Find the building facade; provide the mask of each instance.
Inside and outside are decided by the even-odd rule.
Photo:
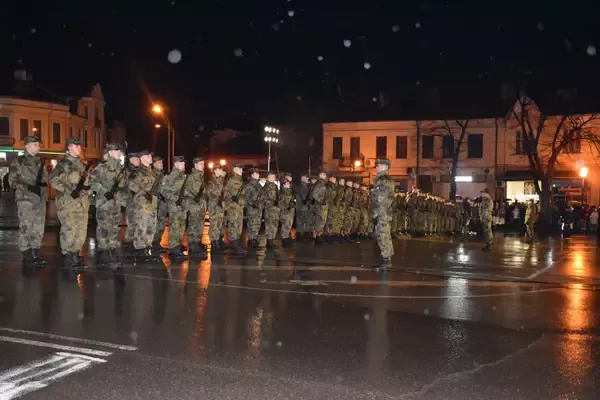
[[[5,173],[12,160],[24,150],[24,138],[34,134],[40,137],[41,156],[50,164],[55,165],[65,152],[67,137],[72,136],[80,138],[82,142],[82,158],[89,160],[101,159],[106,140],[106,129],[104,117],[105,102],[100,85],[96,84],[86,96],[78,98],[62,98],[42,89],[35,87],[31,78],[25,71],[15,71],[15,79],[14,86],[0,95],[0,173]]]
[[[395,121],[327,123],[323,125],[323,168],[331,174],[372,183],[375,175],[374,165],[377,158],[389,158],[392,162],[390,174],[401,188],[409,190],[416,185],[422,190],[447,198],[449,194],[453,154],[458,154],[456,175],[457,195],[463,197],[478,197],[481,190],[487,188],[495,199],[525,200],[537,197],[524,146],[523,136],[515,113],[509,112],[506,116],[495,118],[476,118],[465,120]],[[556,164],[553,183],[553,194],[557,199],[583,201],[597,206],[600,202],[600,155],[595,147],[575,143],[561,153]],[[552,132],[561,117],[549,117],[547,132]],[[600,120],[594,117],[586,128],[600,129]],[[579,175],[584,165],[588,173],[584,179]],[[457,146],[462,133],[461,147]]]

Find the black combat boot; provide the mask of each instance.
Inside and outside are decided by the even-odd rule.
[[[231,249],[233,253],[239,255],[243,255],[246,253],[246,249],[239,239],[238,239],[231,241],[229,247]]]
[[[275,242],[273,239],[267,239],[266,248],[269,249],[279,249],[279,247]]]
[[[322,234],[315,237],[314,241],[314,245],[316,246],[320,246],[324,243]]]
[[[372,269],[375,271],[388,271],[392,267],[391,258],[383,258],[381,263],[378,264],[373,266]]]
[[[84,257],[79,254],[79,252],[74,252],[73,254],[74,266],[76,266],[78,268],[85,268],[87,267]]]
[[[25,264],[34,264],[34,258],[32,254],[32,250],[30,249],[28,249],[22,252],[22,262]]]
[[[100,249],[98,250],[97,251],[97,260],[96,264],[98,268],[104,269],[109,263],[110,265],[110,260],[109,251],[107,250]]]
[[[113,248],[109,250],[109,251],[111,262],[112,262],[120,266],[123,264],[118,253],[118,252],[117,248]]]
[[[38,266],[40,266],[47,265],[47,261],[46,261],[42,259],[38,256],[38,250],[40,249],[31,249],[30,252],[31,256],[33,259],[33,263]]]
[[[492,249],[491,245],[490,244],[486,244],[485,247],[482,248],[482,251],[487,252],[491,251]]]
[[[188,258],[186,254],[184,252],[181,246],[177,246],[172,249],[170,254],[171,256],[179,259],[183,259]]]
[[[73,257],[71,252],[68,252],[62,256],[64,257],[63,264],[63,268],[67,270],[71,269],[74,267],[73,262]]]
[[[219,239],[219,247],[224,250],[228,248],[229,247],[225,241],[224,240],[222,235]]]
[[[282,247],[285,248],[289,248],[293,246],[293,242],[292,241],[289,237],[287,238],[282,239]]]

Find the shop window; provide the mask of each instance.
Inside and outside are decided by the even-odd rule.
[[[52,128],[52,138],[53,144],[60,144],[61,142],[61,124],[59,123],[53,123]]]

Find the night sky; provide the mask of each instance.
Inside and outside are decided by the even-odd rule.
[[[21,67],[32,73],[34,82],[63,96],[85,95],[96,81],[102,86],[107,104],[107,118],[125,121],[132,144],[142,147],[151,145],[153,120],[148,111],[152,98],[167,104],[178,133],[178,143],[189,143],[188,152],[200,152],[215,129],[229,127],[258,135],[262,124],[292,125],[307,136],[317,134],[320,122],[329,121],[390,119],[499,114],[509,99],[501,93],[525,90],[538,100],[552,98],[568,88],[584,106],[600,108],[598,89],[600,30],[596,15],[599,7],[590,2],[522,1],[359,1],[350,2],[282,0],[258,1],[219,0],[190,2],[160,0],[125,6],[120,2],[49,3],[17,9],[4,9],[0,31],[2,80],[12,80],[12,70]],[[168,54],[175,49],[183,56],[178,63],[169,63]]]

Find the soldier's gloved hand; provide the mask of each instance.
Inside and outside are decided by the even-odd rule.
[[[232,196],[231,199],[232,201],[237,203],[239,199],[239,197],[237,196]]]
[[[41,187],[37,185],[27,185],[28,187],[28,191],[29,191],[38,195],[39,196],[41,196]]]
[[[109,201],[114,199],[114,193],[111,191],[104,193],[104,197],[108,200],[109,200]]]
[[[80,197],[81,193],[82,192],[78,189],[74,190],[71,194],[71,197],[74,199],[78,199]]]
[[[182,205],[182,201],[183,200],[179,199],[175,202],[176,206],[180,207]]]
[[[145,193],[144,196],[147,201],[152,202],[153,196],[149,193]]]

